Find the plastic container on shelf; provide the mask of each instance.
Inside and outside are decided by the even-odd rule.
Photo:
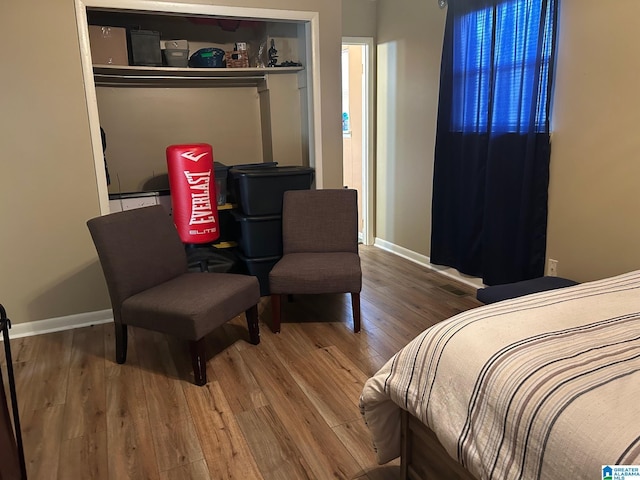
[[[250,258],[261,257],[278,256],[282,256],[282,215],[248,216],[236,211],[231,211],[232,214],[237,224],[237,239],[238,247],[243,255]]]
[[[274,256],[255,258],[247,258],[239,252],[237,252],[237,256],[246,273],[253,276],[256,276],[259,282],[261,296],[265,296],[270,295],[269,278],[269,274],[271,270],[280,259],[280,256]]]
[[[129,57],[130,65],[145,66],[162,66],[162,56],[160,42],[160,33],[156,31],[132,29],[127,30],[128,37]]]
[[[179,67],[186,68],[188,65],[189,53],[189,49],[167,49],[162,50],[165,62],[167,66],[174,67]]]
[[[253,168],[242,168],[234,167],[230,169],[230,174],[233,178],[233,182],[235,189],[236,200],[244,214],[252,216],[259,215],[280,215],[282,211],[283,193],[288,190],[301,190],[310,189],[314,178],[314,169],[309,167],[295,166],[285,166],[281,167]]]
[[[188,61],[188,66],[194,68],[225,68],[225,51],[219,48],[211,47],[206,47],[198,50],[192,54]]]
[[[129,65],[129,58],[127,46],[127,36],[126,29],[116,27],[93,25],[89,25],[88,28],[92,61],[94,64],[111,65]]]

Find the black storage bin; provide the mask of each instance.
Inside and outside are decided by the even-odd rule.
[[[275,256],[256,258],[247,258],[238,252],[237,256],[241,264],[244,268],[244,271],[250,275],[256,276],[259,282],[261,296],[265,296],[270,295],[269,280],[269,274],[271,270],[280,259],[280,256]]]
[[[237,192],[238,186],[237,181],[232,174],[228,174],[227,181],[227,201],[230,203],[237,203],[239,194]],[[264,163],[241,164],[229,167],[235,169],[240,169],[244,170],[249,169],[272,168],[277,166],[279,162],[262,162]]]
[[[128,38],[129,57],[130,65],[139,66],[162,66],[162,56],[160,44],[160,33],[155,31],[127,29]]]
[[[229,171],[237,185],[238,202],[242,211],[247,215],[280,215],[282,210],[283,193],[288,190],[301,190],[310,189],[313,179],[314,172],[313,168],[297,166],[284,166],[267,168],[251,169],[233,168]]]
[[[237,240],[239,249],[244,256],[251,258],[259,257],[282,256],[282,220],[281,215],[248,216],[235,211],[231,213],[237,223]]]

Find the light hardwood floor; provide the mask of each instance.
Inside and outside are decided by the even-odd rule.
[[[29,480],[140,479],[266,479],[326,479],[391,480],[399,477],[399,462],[378,466],[357,404],[364,381],[418,333],[438,321],[478,305],[474,290],[375,247],[361,247],[364,286],[361,294],[362,332],[353,334],[349,295],[304,296],[283,305],[282,333],[274,335],[268,326],[271,319],[269,298],[263,298],[260,305],[261,344],[249,345],[244,317],[238,317],[208,337],[207,386],[194,386],[187,344],[173,338],[130,327],[127,364],[115,364],[113,328],[110,324],[11,340]]]

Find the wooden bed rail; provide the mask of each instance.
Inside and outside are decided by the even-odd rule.
[[[401,441],[401,480],[477,480],[466,469],[452,458],[448,454],[437,438],[433,431],[404,409],[401,415],[402,434]]]

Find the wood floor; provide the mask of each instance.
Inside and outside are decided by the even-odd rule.
[[[271,317],[268,297],[260,303],[261,344],[249,345],[245,319],[238,317],[208,338],[207,386],[195,387],[187,345],[173,338],[130,327],[127,364],[116,365],[112,324],[17,339],[11,341],[29,479],[113,479],[242,479],[326,479],[391,480],[399,477],[399,462],[378,466],[357,404],[364,381],[423,329],[458,312],[478,306],[474,290],[375,247],[362,247],[363,285],[361,296],[362,332],[353,334],[349,295],[305,296],[283,305],[282,333],[274,335],[268,327]]]

